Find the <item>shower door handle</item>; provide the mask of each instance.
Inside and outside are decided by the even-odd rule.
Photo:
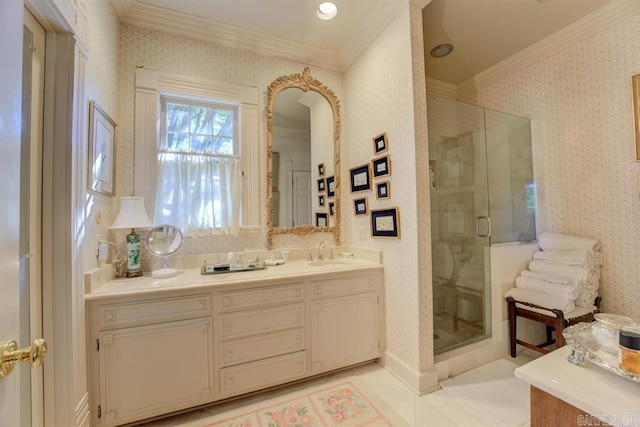
[[[491,221],[489,217],[487,216],[479,216],[475,218],[475,235],[478,237],[486,238],[491,236]],[[484,218],[487,222],[487,232],[485,233],[481,233],[480,230],[480,221]]]

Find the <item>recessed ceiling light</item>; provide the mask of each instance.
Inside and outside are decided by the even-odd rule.
[[[331,2],[322,2],[318,7],[316,12],[318,17],[323,20],[330,20],[334,18],[337,14],[337,8],[335,4]]]
[[[430,53],[432,57],[439,58],[449,55],[453,50],[453,45],[452,45],[448,43],[444,43],[437,46],[432,49]]]

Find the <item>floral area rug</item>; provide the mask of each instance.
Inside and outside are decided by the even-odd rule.
[[[384,426],[403,427],[408,425],[372,391],[356,378],[352,377],[293,392],[289,394],[213,416],[184,424],[179,427],[309,427],[332,426]]]

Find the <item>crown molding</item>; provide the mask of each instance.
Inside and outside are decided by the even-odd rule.
[[[228,47],[281,58],[336,71],[343,71],[340,59],[336,53],[268,35],[254,31],[209,20],[130,0],[113,0],[114,9],[123,23],[165,33],[201,40]]]
[[[426,90],[428,95],[434,95],[454,100],[457,99],[458,91],[458,85],[453,84],[427,77],[426,82]]]
[[[461,98],[498,81],[516,72],[544,59],[620,22],[633,15],[640,13],[640,2],[636,0],[616,0],[598,10],[580,19],[572,24],[535,44],[469,79],[458,86],[457,98]]]

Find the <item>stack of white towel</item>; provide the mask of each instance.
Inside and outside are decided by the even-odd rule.
[[[593,305],[598,294],[600,271],[602,256],[599,250],[599,242],[591,239],[556,233],[543,233],[538,239],[538,245],[543,250],[533,253],[533,259],[529,264],[529,269],[522,272],[515,282],[516,287],[509,290],[506,295],[511,296],[516,300],[528,302],[550,308],[559,309],[566,313],[574,310],[576,306],[583,307],[589,307]]]

